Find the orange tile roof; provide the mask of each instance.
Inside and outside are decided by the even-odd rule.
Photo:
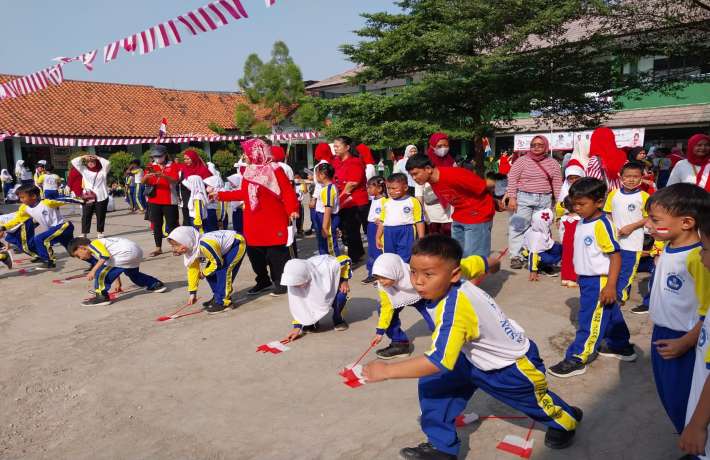
[[[215,135],[207,126],[212,121],[227,129],[235,129],[233,119],[234,109],[237,104],[246,101],[244,96],[234,92],[189,91],[158,88],[151,86],[66,80],[63,84],[51,87],[39,92],[0,102],[0,132],[8,131],[29,135],[91,136],[110,137],[156,137],[162,117],[168,118],[168,136],[186,134]],[[13,79],[18,76],[0,74],[0,83]],[[257,116],[260,120],[266,118],[266,110],[258,109]]]

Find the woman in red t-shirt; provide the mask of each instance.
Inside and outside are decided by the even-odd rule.
[[[369,211],[369,199],[366,189],[366,182],[365,165],[353,150],[352,139],[346,136],[339,136],[334,139],[334,148],[336,156],[331,163],[335,170],[335,183],[340,195],[340,227],[345,244],[348,248],[348,254],[354,264],[365,255],[360,233],[360,227],[366,234],[367,218]]]
[[[221,201],[244,201],[243,220],[243,228],[247,246],[247,253],[256,276],[256,285],[249,290],[248,294],[257,294],[270,288],[274,284],[272,295],[286,294],[286,289],[280,283],[285,263],[290,259],[289,251],[287,245],[289,220],[299,218],[299,204],[294,189],[282,168],[274,162],[270,146],[261,139],[250,139],[241,143],[248,164],[244,169],[241,189],[216,193],[217,198]],[[270,278],[267,266],[272,270]]]
[[[156,256],[162,253],[162,241],[164,234],[168,234],[178,226],[178,201],[177,186],[179,171],[179,164],[173,162],[165,147],[161,145],[154,145],[149,153],[153,162],[147,165],[142,183],[153,187],[153,193],[147,196],[148,208],[148,217],[152,226],[156,248],[149,256]]]

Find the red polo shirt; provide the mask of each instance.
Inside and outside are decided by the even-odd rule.
[[[464,168],[458,167],[439,167],[439,180],[435,183],[431,183],[432,189],[441,201],[447,202],[454,207],[452,218],[455,222],[466,224],[477,224],[491,221],[495,213],[494,201],[486,187],[486,182],[476,174]]]
[[[155,195],[152,197],[148,197],[147,202],[160,205],[174,205],[178,204],[177,183],[179,176],[180,164],[173,162],[169,162],[162,170],[165,175],[174,179],[176,183],[171,183],[166,179],[161,177],[149,176],[144,183],[155,186]],[[162,166],[155,164],[148,164],[144,174],[160,172]]]
[[[356,206],[368,205],[369,200],[366,188],[365,164],[357,157],[351,156],[344,161],[337,157],[332,160],[331,163],[335,170],[335,174],[334,181],[338,190],[341,194],[340,199],[340,208],[344,209]],[[342,195],[346,182],[356,182],[357,185],[350,195]]]

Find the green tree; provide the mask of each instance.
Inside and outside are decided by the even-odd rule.
[[[621,65],[649,51],[625,36],[623,40],[609,37],[620,33],[598,19],[619,3],[600,0],[505,0],[493,2],[485,0],[400,0],[401,12],[365,14],[366,26],[356,32],[363,40],[355,44],[341,46],[343,51],[352,61],[364,66],[352,83],[359,84],[411,76],[413,83],[385,95],[361,94],[322,102],[334,121],[328,132],[357,135],[362,139],[379,138],[376,145],[398,140],[396,147],[437,129],[470,139],[510,125],[516,115],[539,111],[541,123],[570,124],[576,126],[594,126],[606,119],[612,110],[621,108],[618,96],[657,90],[671,90],[679,80],[650,79],[647,75],[621,73]],[[638,35],[648,33],[647,28],[638,27]],[[623,31],[633,31],[630,22]]]
[[[324,128],[325,124],[324,125],[327,113],[311,98],[304,98],[292,118],[294,123],[301,128],[305,129],[320,130]]]
[[[124,184],[123,178],[124,172],[134,158],[133,155],[125,151],[116,151],[107,158],[110,161],[109,182],[117,182],[122,185]]]
[[[234,119],[235,125],[239,130],[240,132],[245,133],[251,131],[251,128],[256,121],[256,115],[251,107],[246,104],[242,103],[236,105],[235,110]]]
[[[228,150],[219,150],[213,154],[213,161],[215,165],[222,175],[224,177],[233,169],[233,165],[237,162],[237,158],[233,153]]]

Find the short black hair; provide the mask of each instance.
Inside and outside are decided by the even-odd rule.
[[[389,176],[386,180],[387,183],[392,183],[397,182],[407,184],[408,180],[406,175],[402,173],[394,173]]]
[[[637,170],[641,172],[643,174],[645,167],[643,164],[637,161],[630,161],[623,165],[620,174],[623,175],[625,171],[630,170]]]
[[[334,138],[334,141],[339,141],[344,144],[350,147],[352,146],[353,142],[352,138],[348,136],[338,136]],[[357,153],[356,151],[355,154]]]
[[[658,206],[670,214],[675,217],[685,216],[694,218],[697,227],[707,228],[707,223],[710,219],[710,193],[694,184],[684,183],[678,183],[662,188],[649,197],[646,206],[646,211],[650,210],[653,205]]]
[[[19,186],[15,192],[18,196],[21,194],[25,194],[38,197],[42,195],[39,188],[33,184],[26,184]]]
[[[322,163],[315,168],[315,172],[318,173],[325,175],[328,179],[332,179],[334,176],[335,172],[334,168],[331,164],[327,163]]]
[[[412,249],[412,255],[435,256],[453,262],[458,266],[463,256],[463,251],[460,244],[455,240],[448,236],[437,234],[433,234],[425,237],[417,241]]]
[[[607,187],[604,181],[590,177],[583,177],[576,181],[569,189],[569,195],[572,199],[579,198],[588,198],[594,201],[599,201],[604,199],[607,191]]]
[[[68,245],[67,250],[70,255],[74,256],[75,251],[80,247],[88,246],[91,244],[91,240],[87,238],[83,237],[76,237],[71,240]]]
[[[423,154],[416,154],[409,158],[406,163],[405,167],[408,172],[414,169],[422,169],[426,167],[434,167],[433,164],[428,156]]]
[[[132,159],[129,164],[134,165],[140,166],[140,160],[138,159]]]

